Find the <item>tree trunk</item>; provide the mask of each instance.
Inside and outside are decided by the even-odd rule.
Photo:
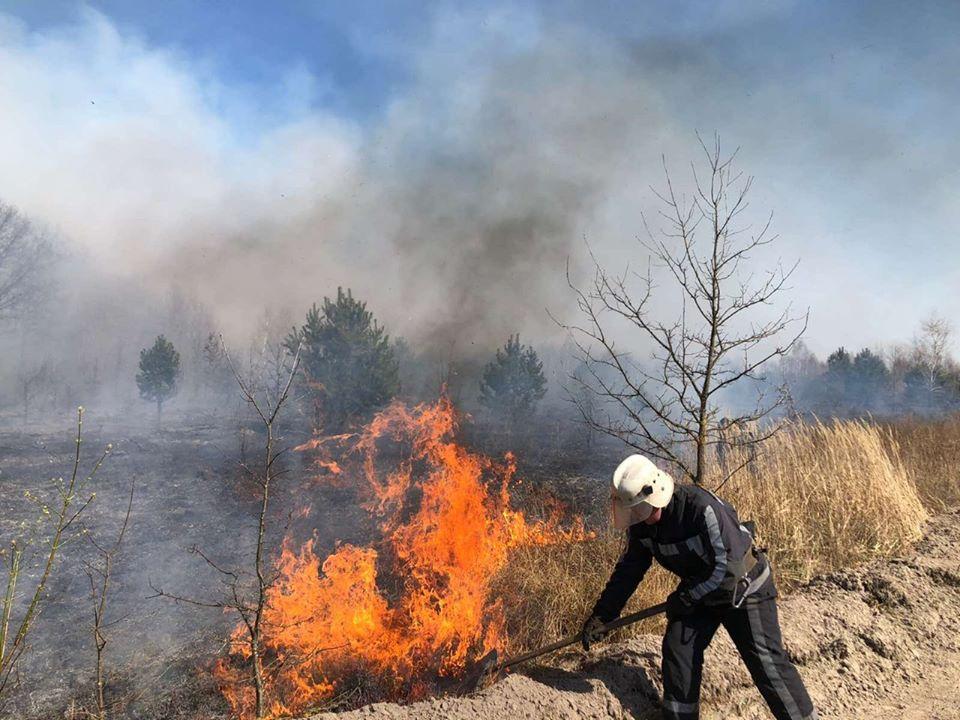
[[[252,658],[255,694],[255,711],[257,720],[265,717],[265,691],[261,652],[262,626],[264,611],[266,606],[268,583],[263,571],[263,562],[266,516],[267,516],[272,476],[273,454],[273,431],[272,418],[266,424],[266,452],[262,490],[261,506],[259,516],[255,561],[258,595],[251,637],[251,654]]]

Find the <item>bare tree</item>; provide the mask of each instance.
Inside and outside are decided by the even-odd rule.
[[[122,523],[115,540],[111,545],[103,547],[88,533],[87,538],[98,554],[97,562],[85,562],[85,571],[89,581],[93,611],[93,621],[92,632],[95,650],[95,697],[98,720],[106,720],[108,705],[105,701],[105,684],[104,657],[108,639],[106,631],[121,619],[107,620],[108,595],[111,585],[111,579],[114,563],[121,547],[129,523],[134,495],[134,483],[131,484],[126,511]]]
[[[33,400],[36,388],[43,385],[49,381],[51,374],[51,367],[49,361],[45,360],[39,366],[27,367],[23,368],[17,375],[18,384],[20,385],[22,404],[22,415],[24,423],[28,421],[31,402]]]
[[[942,392],[946,373],[950,369],[951,361],[949,350],[952,332],[952,328],[948,320],[934,314],[922,321],[919,336],[915,336],[912,346],[912,355],[913,365],[922,371],[924,382],[929,392],[933,393]]]
[[[664,224],[655,232],[644,217],[645,237],[639,241],[649,260],[646,273],[609,274],[591,253],[595,270],[591,285],[583,291],[567,279],[576,294],[582,321],[568,325],[587,373],[570,378],[600,402],[587,404],[571,396],[585,424],[670,464],[698,485],[708,476],[709,448],[723,442],[718,429],[719,395],[737,385],[755,384],[758,394],[751,408],[727,422],[740,427],[753,426],[786,399],[780,388],[769,398],[762,372],[764,364],[789,352],[806,329],[807,315],[793,317],[790,306],[764,319],[762,311],[774,305],[797,265],[785,268],[779,263],[763,272],[746,266],[755,251],[777,240],[770,230],[772,215],[756,230],[742,221],[753,179],[734,168],[735,153],[723,156],[718,136],[710,148],[697,135],[706,160],[706,175],[692,164],[693,190],[691,198],[676,192],[664,159],[665,189],[654,192],[661,203],[659,215]],[[650,303],[655,294],[654,268],[664,275],[681,300],[678,317],[665,321],[655,318]],[[611,327],[615,322],[624,323],[652,350],[649,361],[641,362],[619,347]],[[773,424],[741,441],[753,446],[766,440],[777,428]],[[740,465],[724,472],[721,484],[740,469]]]
[[[27,596],[25,606],[17,621],[11,627],[16,601],[16,592],[22,569],[24,544],[14,541],[9,550],[2,553],[7,558],[8,566],[6,588],[0,613],[0,700],[2,700],[21,658],[28,647],[27,641],[34,624],[43,609],[48,585],[54,570],[59,553],[68,536],[68,532],[93,499],[92,494],[74,511],[74,507],[82,487],[94,477],[111,449],[109,444],[94,465],[85,482],[81,480],[80,472],[83,416],[83,408],[79,407],[77,415],[77,426],[73,467],[69,479],[57,478],[55,482],[57,501],[52,507],[40,498],[34,498],[43,517],[53,518],[53,527],[46,539],[40,574],[32,593]]]
[[[44,286],[44,272],[50,264],[52,250],[50,241],[39,229],[13,207],[0,200],[0,320],[16,317],[36,300]]]
[[[296,349],[284,383],[276,388],[267,387],[257,390],[237,370],[221,338],[221,345],[239,386],[243,398],[253,409],[263,426],[265,435],[262,465],[258,468],[252,468],[242,461],[241,466],[258,485],[260,501],[251,569],[225,569],[195,546],[192,550],[222,577],[226,593],[222,598],[198,599],[170,593],[152,585],[156,597],[165,597],[173,600],[203,607],[215,608],[236,613],[247,632],[245,642],[249,651],[251,679],[255,693],[255,717],[261,718],[266,716],[266,669],[263,654],[263,625],[268,595],[278,578],[276,572],[268,572],[265,566],[267,521],[273,484],[280,474],[277,462],[283,451],[276,448],[276,422],[282,408],[287,400],[300,363],[300,347]]]
[[[222,401],[228,393],[232,397],[234,380],[225,356],[218,334],[210,332],[205,340],[202,351],[203,360],[202,369],[205,390],[217,401]]]

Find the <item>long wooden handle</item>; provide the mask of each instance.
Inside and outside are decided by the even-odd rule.
[[[574,644],[581,641],[581,634],[577,634],[521,655],[504,660],[499,666],[499,671]],[[666,603],[662,603],[619,618],[604,625],[603,630],[607,632],[621,628],[666,611]]]
[[[667,607],[667,603],[665,602],[616,619],[604,625],[603,627],[605,631],[612,631],[659,614],[666,611]],[[578,635],[576,639],[580,639]]]

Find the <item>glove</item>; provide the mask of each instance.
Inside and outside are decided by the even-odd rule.
[[[608,633],[603,628],[605,623],[597,615],[591,615],[585,622],[581,632],[581,642],[584,650],[589,652],[591,645],[602,640]]]
[[[691,614],[694,609],[694,602],[686,590],[676,590],[668,596],[666,603],[667,605],[666,612],[668,617],[682,617]]]

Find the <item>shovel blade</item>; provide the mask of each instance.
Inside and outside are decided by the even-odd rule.
[[[499,660],[499,654],[496,650],[492,650],[477,662],[460,687],[458,695],[467,695],[482,690],[496,682],[499,678],[500,671]]]

